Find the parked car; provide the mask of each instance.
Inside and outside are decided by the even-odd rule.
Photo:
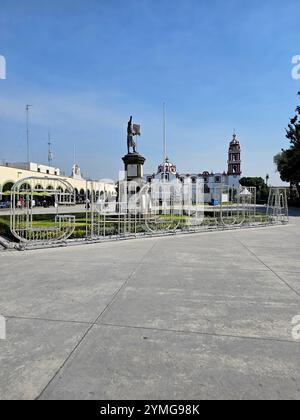
[[[42,202],[42,206],[45,208],[49,208],[50,207],[49,203],[45,198]]]
[[[10,206],[10,202],[6,201],[4,202],[0,202],[0,208],[5,209],[9,208]]]
[[[209,203],[210,206],[217,206],[221,203],[218,202],[220,201],[216,199],[212,199]]]

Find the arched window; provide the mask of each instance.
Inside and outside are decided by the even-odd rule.
[[[31,190],[31,186],[27,183],[24,183],[20,186],[19,191],[29,191]]]
[[[210,193],[210,189],[206,183],[204,186],[204,193],[206,193],[206,194]]]
[[[3,185],[2,192],[7,192],[11,191],[12,188],[14,184],[13,182],[7,182]]]

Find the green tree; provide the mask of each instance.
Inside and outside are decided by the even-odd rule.
[[[286,137],[290,143],[290,148],[285,150],[283,148],[281,152],[274,157],[274,162],[280,175],[282,181],[289,182],[292,190],[296,186],[298,193],[298,197],[300,194],[300,105],[296,109],[296,114],[290,121],[286,130]],[[300,92],[298,92],[299,98],[300,96]]]
[[[240,184],[245,187],[256,187],[257,195],[257,201],[260,202],[266,202],[268,198],[269,192],[269,188],[267,185],[265,181],[262,177],[244,177],[240,179]]]

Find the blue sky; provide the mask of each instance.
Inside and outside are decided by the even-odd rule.
[[[297,104],[297,92],[300,88],[300,81],[291,77],[292,57],[300,53],[299,0],[276,1],[206,0],[58,0],[45,1],[1,0],[0,19],[0,54],[7,58],[7,80],[0,80],[0,123],[1,143],[0,160],[21,161],[26,160],[25,104],[34,104],[31,113],[31,158],[35,161],[47,161],[47,132],[50,125],[56,165],[69,173],[73,160],[73,146],[76,145],[77,158],[85,175],[95,178],[115,178],[122,167],[121,157],[126,151],[126,124],[130,115],[141,124],[143,134],[138,144],[139,151],[147,158],[145,172],[153,172],[162,158],[162,102],[167,102],[168,120],[168,154],[180,172],[223,171],[226,167],[228,143],[235,127],[242,146],[243,172],[244,176],[264,176],[268,172],[274,185],[280,183],[274,168],[272,156],[288,144],[285,140],[285,128]]]

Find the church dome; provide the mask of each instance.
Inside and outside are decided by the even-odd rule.
[[[171,162],[170,161],[168,157],[166,157],[165,161],[158,166],[158,173],[171,173],[175,174],[177,173],[176,166]]]

